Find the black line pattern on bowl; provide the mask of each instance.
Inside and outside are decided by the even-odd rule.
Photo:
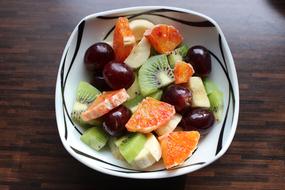
[[[64,58],[60,74],[61,84],[61,95],[63,103],[61,104],[63,104],[62,109],[63,113],[64,125],[65,129],[64,136],[67,141],[67,127],[65,115],[65,103],[64,92],[63,85],[64,71],[65,63],[68,51],[69,50],[67,50]]]
[[[64,79],[63,79],[65,63],[66,59],[65,59],[64,60],[63,65],[61,69],[62,76],[61,80],[61,84],[63,100],[63,107],[67,115],[69,120],[79,134],[82,135],[82,133],[76,126],[72,120],[70,115],[68,114],[68,110],[67,110],[64,96],[65,84],[66,86],[67,79],[69,75],[71,69],[74,63],[74,61],[78,53],[82,39],[84,29],[85,25],[85,20],[83,20],[78,26],[78,31],[76,45],[74,53],[72,57],[72,58],[71,62],[67,71],[67,73]],[[66,130],[65,130],[65,136],[67,140],[68,131]],[[68,53],[69,47],[66,53],[65,58],[67,58],[66,57]],[[64,121],[66,126],[66,120],[64,116]]]
[[[171,12],[184,13],[184,12],[167,9],[158,9],[154,10],[146,11],[140,13],[134,14],[125,15],[111,16],[99,16],[96,18],[103,19],[108,19],[106,20],[112,19],[116,19],[120,17],[127,17],[130,19],[135,18],[139,16],[145,15],[149,15],[162,17],[190,26],[197,27],[216,27],[209,21],[205,21],[195,22],[187,21],[164,15],[160,14],[156,14],[155,12]],[[104,40],[106,40],[114,29],[115,27],[114,25],[107,33],[103,39]]]
[[[223,121],[222,127],[219,135],[218,142],[215,155],[217,155],[220,151],[222,149],[223,145],[222,146],[223,140],[224,130],[226,125],[228,114],[229,108],[231,101],[230,101],[232,97],[233,103],[233,110],[234,112],[235,103],[234,105],[235,99],[234,93],[232,85],[228,72],[228,68],[227,68],[222,47],[221,37],[219,34],[219,46],[224,62],[224,66],[223,63],[221,61],[213,52],[209,51],[212,57],[213,56],[219,64],[223,70],[225,74],[229,84],[229,89],[228,102],[225,117]],[[234,113],[232,116],[232,120],[233,122]]]
[[[104,167],[104,169],[107,169],[113,171],[127,173],[150,173],[155,172],[166,171],[178,169],[183,168],[190,166],[201,165],[206,163],[204,162],[200,162],[192,164],[178,166],[173,168],[168,169],[168,170],[164,168],[162,169],[155,170],[149,171],[137,170],[123,167],[118,165],[112,164],[103,160],[99,159],[95,157],[85,153],[71,146],[69,147],[76,153],[82,156],[98,161],[108,165],[110,165],[114,167],[117,167],[121,169],[128,170],[126,171],[119,170],[107,168]],[[196,148],[195,152],[197,150]]]
[[[70,121],[78,132],[81,134],[79,130],[73,122],[68,112],[65,104],[64,91],[65,86],[68,76],[77,54],[79,49],[82,38],[83,32],[84,30],[85,20],[84,20],[79,24],[78,29],[78,33],[77,38],[76,49],[75,51],[67,73],[64,79],[63,80],[65,62],[66,60],[66,56],[68,52],[68,50],[67,50],[61,70],[61,83],[63,103],[63,106],[68,117]],[[134,170],[115,165],[99,159],[82,152],[72,147],[71,147],[74,152],[81,155],[104,163],[113,166],[117,167],[121,169],[128,170],[127,172],[126,171],[116,170],[107,168],[103,168],[110,170],[118,172],[126,173],[142,173],[151,172],[166,171],[166,169],[162,169],[153,171],[144,171]],[[212,56],[216,59],[222,68],[225,73],[226,76],[229,83],[230,88],[229,93],[232,94],[233,100],[234,103],[235,101],[232,86],[231,81],[228,75],[228,71],[227,66],[226,67],[226,69],[223,64],[216,55],[211,52],[210,52]],[[221,149],[222,149],[222,145],[223,133],[228,113],[228,109],[230,102],[228,102],[226,113],[221,131],[219,137],[219,142],[217,146],[217,147],[216,156]],[[201,165],[207,163],[205,162],[198,162],[200,163],[196,163],[173,168],[172,170],[183,168],[196,165]],[[227,65],[226,64],[223,53],[222,46],[221,36],[219,34],[219,43],[221,52],[225,65]],[[199,23],[204,23],[209,26],[203,26],[195,25],[198,27],[215,27],[211,22],[207,21],[205,22],[201,22]],[[65,132],[65,138],[67,141],[67,133],[68,133],[65,115],[64,110],[63,111],[64,116]],[[166,11],[176,12],[176,11],[165,9],[161,9],[157,10],[151,10],[154,12],[168,12]],[[129,18],[134,18],[140,15],[146,14],[143,12],[141,13],[130,16]],[[169,19],[171,19],[177,22],[181,22],[182,21],[175,18],[169,17]],[[156,16],[168,17],[168,16],[152,13],[150,13]],[[105,19],[113,19],[115,18],[104,17],[100,17],[98,18]],[[104,39],[108,37],[108,36],[112,31],[114,27],[107,34]],[[187,25],[192,26],[191,24],[187,24]],[[234,104],[233,104],[233,110],[234,108]],[[184,22],[183,19],[182,22]],[[233,116],[234,118],[234,113]]]

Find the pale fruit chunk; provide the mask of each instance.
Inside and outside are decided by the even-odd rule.
[[[149,57],[150,55],[150,51],[151,47],[148,41],[144,36],[141,41],[133,48],[129,55],[125,60],[124,63],[131,67],[131,68],[136,69],[140,67]]]
[[[132,163],[132,165],[136,167],[141,169],[149,167],[155,163],[160,160],[162,154],[160,144],[156,138],[152,133],[148,133],[150,134],[146,134],[147,140],[145,143],[143,148],[140,152],[136,157]]]
[[[199,77],[191,77],[188,83],[190,91],[191,89],[192,95],[192,107],[197,107],[210,108],[210,102],[207,95],[202,79]]]
[[[138,20],[134,20],[129,23],[129,27],[130,27],[135,37],[136,41],[138,41],[142,39],[145,31],[148,29],[152,28],[154,25],[154,24],[147,20],[141,19],[136,19]]]
[[[171,120],[169,122],[155,130],[156,133],[160,136],[164,135],[173,131],[174,131],[177,126],[181,120],[182,118],[182,116],[178,114],[175,114]]]

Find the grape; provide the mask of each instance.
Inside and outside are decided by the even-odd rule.
[[[91,83],[91,84],[99,90],[102,91],[108,91],[112,90],[111,87],[109,87],[104,78],[102,72],[94,72],[93,77]]]
[[[214,125],[215,120],[214,116],[212,112],[204,108],[197,108],[192,110],[191,110],[183,116],[183,117],[179,125],[185,130],[189,131],[194,130],[204,130],[209,128]]]
[[[92,71],[95,70],[102,70],[104,67],[104,65],[113,60],[114,60],[115,56],[113,48],[108,44],[103,42],[98,42],[100,43],[96,43],[89,47],[86,52],[84,57],[84,61],[87,68],[87,69]]]
[[[123,106],[120,106],[110,111],[108,114],[104,116],[103,128],[112,136],[119,136],[123,134],[127,131],[125,125],[128,121],[132,114],[132,113],[127,107]]]
[[[205,77],[209,75],[211,71],[211,57],[209,52],[205,47],[201,46],[194,46],[189,49],[185,58],[185,61],[189,63],[193,66],[195,72],[198,76]]]
[[[130,87],[133,83],[135,79],[135,76],[133,71],[130,67],[123,63],[112,62],[108,62],[110,63],[106,64],[103,70],[103,75],[106,82],[113,90],[124,88],[126,89]]]
[[[183,112],[189,108],[190,108],[192,99],[192,94],[190,90],[183,86],[175,85],[171,85],[165,90],[162,96],[162,99],[163,101],[175,106],[175,110],[180,113]]]

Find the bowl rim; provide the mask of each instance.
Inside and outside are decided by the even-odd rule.
[[[69,37],[63,52],[60,62],[57,76],[55,92],[55,108],[57,125],[60,138],[62,143],[64,147],[68,152],[71,155],[77,160],[88,167],[100,172],[110,175],[122,177],[126,178],[145,179],[168,178],[186,174],[190,173],[205,167],[220,158],[228,149],[234,137],[236,130],[238,121],[239,111],[239,88],[237,75],[233,58],[224,34],[219,26],[216,21],[209,17],[201,13],[187,9],[169,6],[136,6],[132,7],[123,8],[108,10],[92,14],[91,14],[81,19],[82,20],[78,23]],[[223,146],[219,153],[211,160],[202,165],[197,168],[192,169],[187,168],[183,168],[175,170],[176,172],[163,171],[158,173],[155,175],[130,175],[130,173],[122,173],[105,169],[105,168],[88,163],[76,154],[67,143],[63,136],[60,132],[60,125],[58,117],[60,115],[60,110],[57,106],[57,98],[59,95],[58,83],[60,76],[60,69],[64,60],[64,56],[72,40],[76,34],[77,28],[82,21],[87,20],[93,19],[99,16],[107,16],[111,14],[116,14],[124,12],[133,11],[143,11],[154,10],[157,9],[167,9],[195,15],[204,19],[211,22],[215,27],[220,35],[223,42],[225,52],[228,52],[228,58],[232,64],[227,64],[232,73],[231,76],[232,87],[234,92],[235,102],[232,125],[231,130],[227,139],[228,139]],[[141,171],[135,174],[143,174]]]

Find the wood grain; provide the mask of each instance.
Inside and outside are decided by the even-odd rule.
[[[255,189],[280,190],[285,188],[285,84],[285,2],[274,0],[229,1],[215,0],[207,3],[199,1],[173,1],[146,0],[120,1],[116,0],[102,1],[89,0],[84,2],[72,0],[56,1],[57,0],[45,1],[28,0],[24,1],[10,0],[0,0],[0,151],[0,190],[30,189],[125,189],[198,189],[208,190],[223,189]],[[183,176],[169,179],[153,180],[133,180],[108,176],[94,171],[81,164],[70,156],[64,149],[60,141],[55,120],[54,103],[54,89],[58,67],[62,52],[70,33],[81,18],[92,13],[105,10],[136,5],[165,5],[181,7],[195,10],[203,13],[215,19],[221,26],[229,43],[235,60],[240,86],[240,114],[238,128],[233,142],[226,154],[220,159],[211,165],[199,171]]]

